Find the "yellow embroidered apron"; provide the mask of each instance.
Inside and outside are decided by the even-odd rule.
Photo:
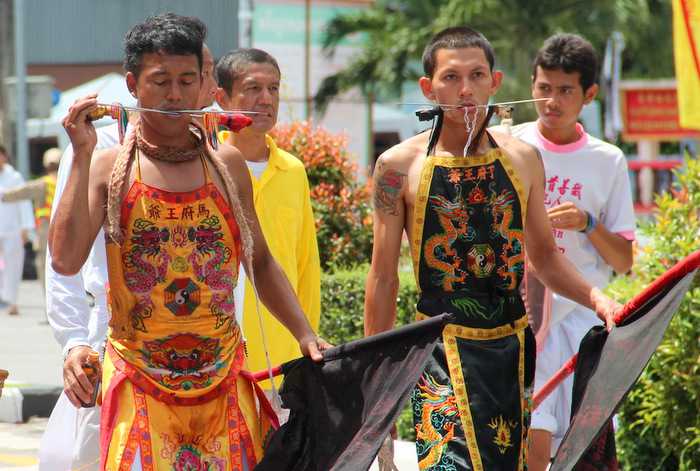
[[[142,183],[137,150],[137,176],[121,206],[121,226],[125,236],[122,245],[107,242],[109,277],[108,293],[111,317],[103,375],[104,394],[101,430],[101,455],[103,470],[129,470],[138,453],[143,470],[241,470],[245,460],[250,470],[262,456],[261,444],[270,424],[256,412],[253,384],[240,372],[244,356],[244,347],[234,313],[233,289],[236,283],[241,250],[239,228],[224,197],[210,180],[204,158],[205,185],[191,192],[168,192]]]

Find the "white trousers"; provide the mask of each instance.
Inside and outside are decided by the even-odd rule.
[[[542,349],[536,356],[535,391],[539,390],[561,367],[573,354],[578,353],[580,342],[593,325],[602,324],[593,311],[579,306],[572,311],[558,323],[550,327]],[[549,431],[552,435],[551,455],[554,456],[569,426],[571,413],[573,378],[573,374],[565,379],[539,406],[532,414],[531,429]]]
[[[39,471],[64,471],[68,470],[95,471],[99,470],[99,441],[100,407],[76,409],[70,402],[64,392],[59,398],[52,412],[41,440],[39,452]]]
[[[24,249],[20,232],[14,233],[0,234],[0,299],[5,302],[14,305],[17,301],[22,274],[24,261]]]

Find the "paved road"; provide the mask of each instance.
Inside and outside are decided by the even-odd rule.
[[[10,380],[39,385],[62,385],[61,369],[62,365],[62,360],[60,348],[53,336],[50,327],[44,323],[44,295],[38,281],[23,281],[20,288],[19,307],[20,314],[16,316],[3,315],[0,321],[0,368],[10,370]]]
[[[0,470],[25,471],[33,471],[38,470],[38,452],[40,439],[46,425],[47,419],[43,418],[32,418],[28,423],[22,424],[16,424],[0,423]]]
[[[3,316],[0,320],[0,367],[11,372],[7,382],[24,385],[57,386],[62,385],[61,372],[62,361],[60,349],[52,334],[49,326],[44,323],[44,295],[38,281],[24,281],[20,287],[19,305],[20,316]],[[47,418],[33,418],[28,423],[22,424],[0,423],[0,470],[37,470],[39,441],[45,427]]]

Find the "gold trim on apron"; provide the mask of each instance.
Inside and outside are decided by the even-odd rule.
[[[473,422],[466,381],[463,374],[462,365],[456,339],[460,338],[472,340],[490,340],[517,335],[519,343],[518,375],[520,390],[524,392],[525,352],[525,330],[528,326],[527,316],[524,315],[513,323],[491,329],[473,328],[455,324],[447,324],[443,329],[443,340],[446,358],[453,390],[455,395],[467,446],[474,471],[484,471]],[[521,406],[521,423],[524,424],[524,416],[527,399],[523,398]],[[518,471],[524,470],[524,455],[520,452]],[[417,321],[428,319],[431,317],[417,311],[416,317]],[[522,448],[526,443],[526,431],[523,425]]]
[[[525,329],[517,331],[517,335],[519,343],[519,356],[518,377],[521,394],[521,451],[518,464],[518,471],[523,471],[525,465],[524,461],[527,451],[527,430],[525,426],[525,417],[527,402],[525,387]]]
[[[514,168],[510,156],[500,148],[495,148],[480,156],[457,157],[453,156],[427,156],[422,169],[418,187],[413,217],[413,227],[411,235],[411,248],[414,255],[412,259],[418,292],[422,291],[419,282],[419,265],[422,253],[422,238],[425,219],[425,213],[428,202],[429,192],[435,166],[453,168],[457,167],[465,168],[489,164],[498,160],[506,172],[518,196],[523,227],[524,229],[527,217],[527,206],[528,198],[517,172]]]

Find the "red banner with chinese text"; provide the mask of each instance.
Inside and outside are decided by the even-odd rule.
[[[665,140],[670,141],[688,138],[700,138],[700,131],[681,127],[679,120],[678,97],[676,88],[673,82],[665,82],[669,85],[657,85],[652,83],[648,86],[631,86],[623,83],[620,90],[622,114],[624,126],[623,131],[623,138],[630,141],[639,140]]]

